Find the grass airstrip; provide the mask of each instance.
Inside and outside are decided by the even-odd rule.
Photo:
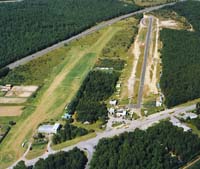
[[[62,55],[63,59],[61,63],[54,67],[49,78],[46,79],[44,85],[37,94],[37,95],[29,104],[25,109],[20,117],[17,121],[17,123],[11,130],[3,141],[0,145],[0,165],[2,168],[6,168],[16,160],[21,157],[25,150],[26,149],[22,147],[22,143],[30,140],[37,128],[39,124],[45,121],[60,119],[60,118],[67,103],[69,103],[76,93],[80,86],[83,80],[89,71],[93,66],[97,58],[101,51],[104,47],[109,41],[120,29],[119,27],[110,26],[98,32],[94,33],[79,40],[73,42],[61,48],[48,53],[48,57],[53,57]],[[37,62],[37,60],[33,60],[32,62]]]

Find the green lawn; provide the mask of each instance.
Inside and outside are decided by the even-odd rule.
[[[104,129],[101,128],[102,124],[102,122],[98,120],[99,121],[94,122],[96,123],[88,124],[89,125],[85,124],[84,124],[80,122],[76,122],[78,121],[73,122],[73,125],[79,127],[84,128],[88,130],[94,130],[98,132],[100,132]]]
[[[30,150],[26,157],[28,159],[33,159],[37,157],[42,155],[46,150],[47,144],[39,144],[37,145],[32,145],[32,150]]]

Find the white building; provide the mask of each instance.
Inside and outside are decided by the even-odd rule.
[[[109,103],[110,105],[115,106],[117,105],[117,100],[110,100]]]
[[[38,133],[53,134],[53,133],[56,134],[59,129],[61,125],[58,123],[53,124],[55,125],[43,125],[39,126],[38,131]]]
[[[0,86],[0,91],[5,92],[7,92],[11,90],[12,86],[11,84],[8,84],[4,86]]]
[[[118,109],[120,110],[117,110],[116,116],[119,117],[123,117],[127,115],[127,111],[123,109]]]
[[[109,108],[108,111],[111,115],[114,115],[115,111],[115,109],[113,108]]]
[[[156,100],[156,107],[161,107],[163,102],[162,96],[159,96]]]
[[[116,86],[116,88],[120,88],[121,86],[121,84],[119,82]]]
[[[194,119],[198,117],[199,116],[193,113],[185,113],[185,114],[182,118],[185,120],[189,118],[192,119]]]

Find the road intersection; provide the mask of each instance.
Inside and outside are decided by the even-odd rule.
[[[77,147],[81,149],[82,150],[87,152],[88,159],[88,163],[86,167],[86,169],[90,168],[89,167],[89,163],[95,150],[95,147],[98,143],[100,139],[105,138],[110,138],[114,136],[116,136],[125,132],[133,132],[136,128],[143,129],[143,130],[146,129],[156,123],[159,123],[159,121],[173,117],[182,112],[191,111],[195,109],[196,107],[196,105],[189,105],[191,106],[180,107],[176,108],[168,109],[152,115],[135,120],[131,121],[129,121],[129,125],[128,127],[124,127],[117,129],[118,128],[112,129],[108,128],[104,131],[99,133],[97,133],[97,136],[88,140],[84,141],[82,141],[72,146],[67,147],[57,151],[52,150],[47,152],[41,156],[38,157],[34,159],[30,160],[25,159],[25,157],[23,156],[11,166],[10,165],[9,169],[12,169],[19,161],[24,160],[26,165],[28,166],[33,165],[41,158],[43,159],[47,158],[50,154],[54,154],[61,151],[65,151],[66,152],[71,150],[75,147]]]
[[[173,117],[181,112],[195,110],[195,105],[190,106],[168,109],[155,114],[151,115],[147,117],[142,117],[139,119],[131,121],[128,121],[128,126],[119,128],[112,128],[108,126],[104,132],[97,133],[96,137],[90,139],[85,141],[82,141],[76,144],[62,149],[58,151],[51,150],[50,144],[48,144],[48,151],[43,154],[43,155],[31,160],[27,160],[25,157],[30,149],[30,146],[22,157],[15,162],[14,164],[9,167],[9,169],[12,169],[19,161],[23,160],[27,166],[34,165],[40,158],[44,159],[48,157],[50,154],[54,154],[61,151],[69,151],[76,147],[86,152],[88,157],[88,162],[85,169],[89,169],[89,163],[95,150],[95,147],[98,143],[100,139],[105,138],[109,138],[121,134],[125,132],[133,132],[137,128],[142,129],[146,129],[154,124],[159,122],[161,120]],[[63,46],[63,45],[81,37],[85,36],[121,20],[140,13],[148,12],[162,8],[168,5],[173,5],[176,3],[171,3],[167,4],[154,7],[147,8],[142,10],[125,15],[116,18],[105,22],[96,26],[77,35],[67,40],[61,42],[36,53],[26,57],[7,66],[12,69],[22,64],[24,64],[49,52],[53,50]],[[146,65],[148,54],[149,47],[151,39],[152,25],[153,18],[149,16],[149,23],[148,30],[146,38],[146,42],[144,56],[144,62],[142,67],[141,82],[138,95],[138,100],[136,105],[129,105],[129,108],[141,108],[141,106],[143,91],[144,81],[145,77]],[[111,124],[112,117],[108,122],[108,124]]]

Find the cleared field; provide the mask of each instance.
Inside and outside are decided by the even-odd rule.
[[[80,137],[75,138],[75,139],[64,142],[63,143],[52,146],[53,150],[59,150],[65,147],[67,147],[75,144],[81,141],[87,140],[96,136],[96,132],[95,134],[94,132]]]
[[[22,111],[23,107],[24,106],[0,106],[0,117],[4,116],[2,117],[13,116],[20,116],[23,110]]]
[[[38,97],[35,102],[35,108],[31,107],[25,110],[23,114],[23,118],[19,120],[14,128],[10,131],[8,135],[0,146],[0,166],[6,167],[17,159],[22,155],[25,150],[20,146],[25,140],[29,140],[32,135],[39,124],[45,120],[56,119],[60,118],[65,106],[74,96],[88,72],[93,66],[99,54],[103,48],[112,37],[116,34],[118,30],[114,27],[109,27],[96,34],[96,39],[95,36],[93,45],[87,44],[87,37],[86,37],[79,41],[83,42],[77,45],[77,41],[69,45],[71,49],[67,53],[63,52],[64,58],[63,62],[59,65],[56,68],[52,74],[50,80],[45,82],[46,83],[42,90],[38,93]],[[65,50],[65,46],[50,53],[57,55],[56,52],[61,50]]]
[[[26,102],[27,100],[27,98],[19,98],[5,97],[0,97],[0,104],[21,104]]]
[[[14,86],[11,90],[7,92],[5,96],[8,97],[30,97],[38,88],[38,86]]]

